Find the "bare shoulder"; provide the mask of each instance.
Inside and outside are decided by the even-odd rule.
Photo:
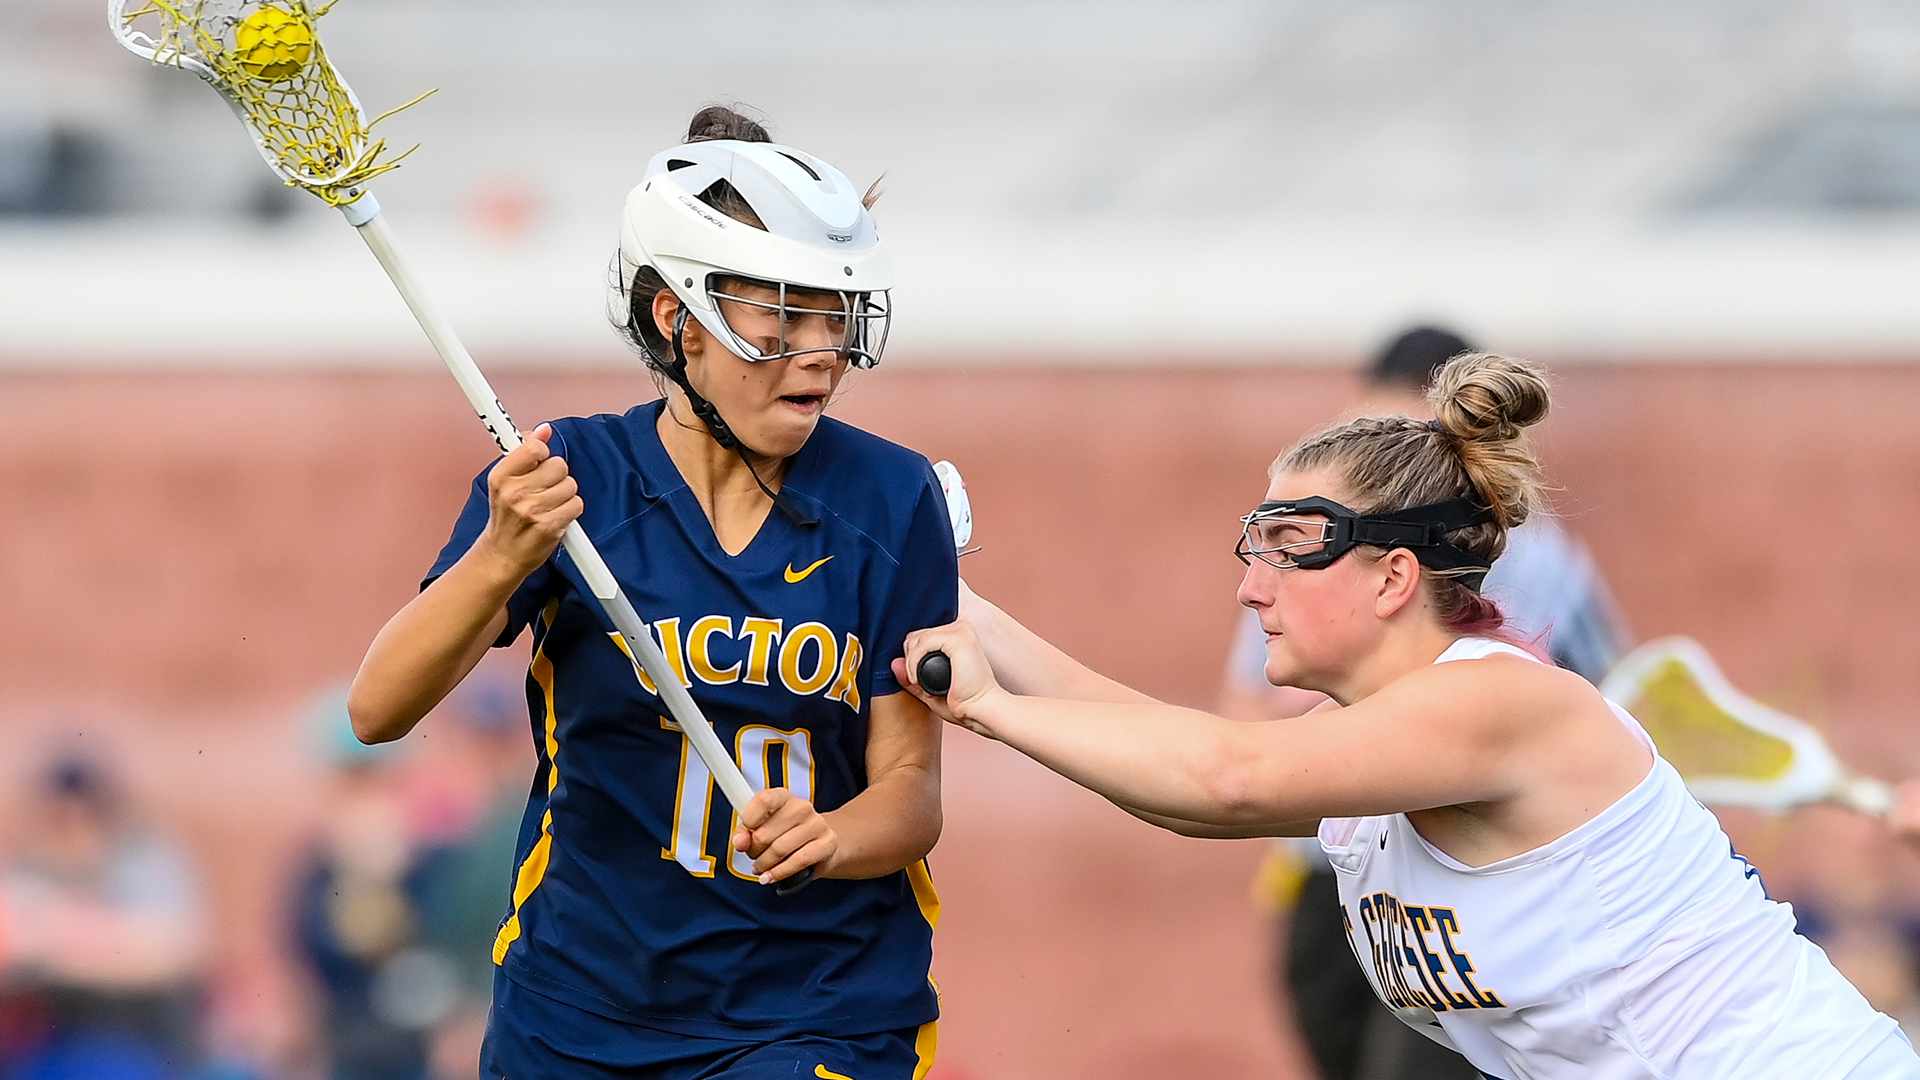
[[[1568,819],[1559,803],[1570,799],[1582,806],[1605,805],[1643,777],[1649,754],[1591,684],[1572,672],[1521,657],[1498,655],[1431,665],[1409,672],[1353,708],[1368,711],[1367,724],[1379,738],[1406,735],[1427,748],[1429,759],[1443,754],[1463,780],[1427,794],[1427,806],[1479,804],[1483,818],[1489,807],[1506,807],[1505,813],[1547,797],[1549,810],[1531,809],[1560,828]]]
[[[1566,722],[1579,722],[1611,714],[1604,700],[1590,684],[1576,674],[1549,664],[1509,654],[1497,654],[1486,657],[1437,663],[1411,672],[1385,687],[1371,699],[1387,710],[1412,710],[1445,719],[1454,729],[1471,731],[1495,740],[1526,739],[1547,733]]]

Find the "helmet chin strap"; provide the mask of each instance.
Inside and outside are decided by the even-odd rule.
[[[752,462],[745,444],[732,431],[715,406],[694,389],[687,374],[688,362],[683,346],[683,336],[689,313],[685,305],[681,303],[675,316],[672,340],[674,359],[665,372],[672,381],[683,390],[694,412],[704,423],[714,439],[721,447],[734,450],[738,454],[756,483],[788,519],[797,525],[818,525],[819,518],[808,514],[783,493],[771,489],[759,475]]]

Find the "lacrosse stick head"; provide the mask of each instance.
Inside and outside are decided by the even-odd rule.
[[[313,8],[304,0],[108,0],[109,23],[122,46],[152,62],[193,72],[217,90],[245,124],[265,161],[287,184],[308,190],[333,206],[345,208],[363,200],[366,181],[394,167],[399,157],[383,160],[385,141],[372,137],[356,97],[325,56],[314,24],[331,4]]]
[[[1891,795],[1883,782],[1849,774],[1816,731],[1804,722],[1752,699],[1731,686],[1704,648],[1690,639],[1675,637],[1651,641],[1624,657],[1602,683],[1601,693],[1634,715],[1701,802],[1776,811],[1827,799],[1865,812],[1884,814],[1891,805]]]

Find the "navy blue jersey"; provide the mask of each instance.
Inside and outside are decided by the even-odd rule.
[[[849,1035],[908,1027],[934,1020],[938,1007],[928,976],[936,898],[924,863],[876,880],[822,880],[787,898],[758,883],[747,857],[731,850],[732,811],[700,758],[641,677],[571,560],[560,550],[511,596],[502,646],[531,626],[535,637],[527,687],[540,763],[518,847],[512,907],[494,946],[505,976],[548,997],[613,1019],[702,1036],[774,1038],[795,1034]],[[842,805],[867,787],[865,756],[871,701],[901,691],[889,669],[910,629],[952,621],[957,609],[957,565],[943,494],[924,457],[826,417],[790,463],[782,491],[820,522],[798,525],[776,510],[745,549],[730,557],[657,436],[658,400],[625,413],[557,420],[550,447],[567,461],[585,504],[582,523],[720,738],[756,786],[786,786],[825,811]],[[448,569],[477,539],[489,515],[484,472],[427,581]]]

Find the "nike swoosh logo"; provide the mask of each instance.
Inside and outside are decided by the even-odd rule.
[[[796,572],[789,563],[785,569],[784,574],[786,582],[790,584],[796,584],[804,580],[820,567],[834,557],[830,555],[813,563],[803,570]]]
[[[817,1064],[814,1072],[815,1076],[821,1078],[821,1080],[852,1080],[852,1078],[827,1069],[823,1064]],[[815,566],[820,565],[816,562]]]

